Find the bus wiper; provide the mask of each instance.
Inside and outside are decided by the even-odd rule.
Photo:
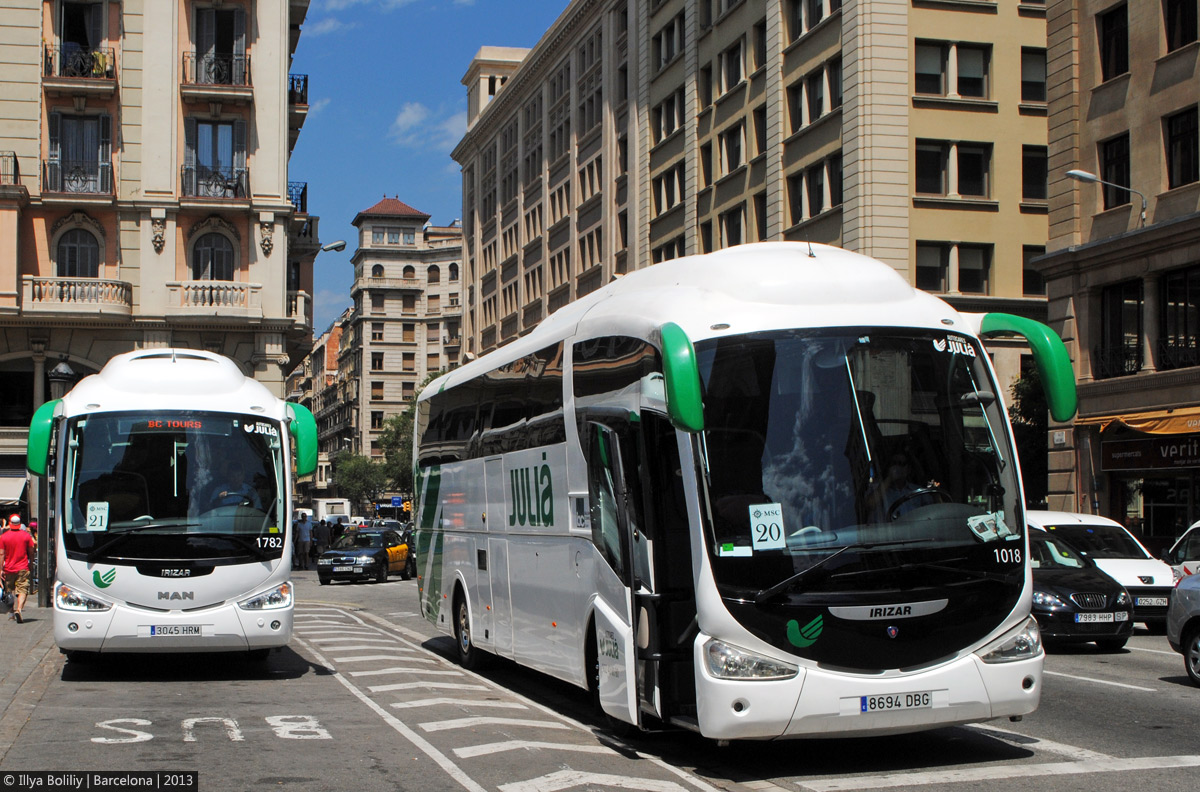
[[[849,572],[839,573],[833,577],[841,578],[862,575],[876,575],[897,571],[930,570],[957,574],[971,580],[993,580],[1003,582],[1007,580],[1005,574],[973,569],[926,562],[913,562],[898,565],[885,570],[858,570]],[[966,561],[965,557],[951,559],[945,561]]]
[[[229,540],[239,545],[248,550],[250,555],[261,561],[269,561],[270,557],[264,549],[259,547],[251,537],[242,535],[217,532],[188,533],[188,537],[217,538]],[[258,539],[255,535],[254,539]]]
[[[87,562],[91,563],[111,547],[120,543],[131,535],[151,529],[166,528],[186,528],[195,526],[199,523],[189,523],[172,520],[152,521],[129,526],[125,528],[110,530],[106,532],[111,538],[91,550],[87,555]]]
[[[932,542],[932,539],[909,539],[901,540],[855,543],[842,546],[835,551],[802,570],[774,585],[758,592],[754,599],[757,605],[762,605],[799,583],[811,573],[820,568],[841,554],[849,550],[862,550],[885,546],[898,546]]]

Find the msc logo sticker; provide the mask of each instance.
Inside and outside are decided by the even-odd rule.
[[[822,633],[823,627],[823,617],[819,615],[801,629],[796,620],[789,620],[787,627],[787,636],[790,642],[798,648],[807,648],[815,643]]]
[[[114,582],[116,575],[116,570],[114,567],[103,574],[97,569],[93,571],[93,582],[97,587],[102,589],[108,587]]]

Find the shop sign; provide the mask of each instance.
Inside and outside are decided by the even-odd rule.
[[[1200,467],[1200,434],[1159,436],[1142,439],[1103,441],[1101,451],[1102,455],[1101,466],[1104,471],[1175,469]]]

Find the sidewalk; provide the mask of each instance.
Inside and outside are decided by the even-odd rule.
[[[6,608],[0,607],[0,766],[50,683],[61,676],[63,660],[54,642],[52,622],[52,609],[36,607],[36,595],[30,595],[23,611],[24,624],[8,620]]]

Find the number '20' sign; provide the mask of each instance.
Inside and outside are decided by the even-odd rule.
[[[748,507],[752,536],[752,544],[754,551],[781,549],[785,548],[785,535],[781,505],[777,503],[752,505]]]

